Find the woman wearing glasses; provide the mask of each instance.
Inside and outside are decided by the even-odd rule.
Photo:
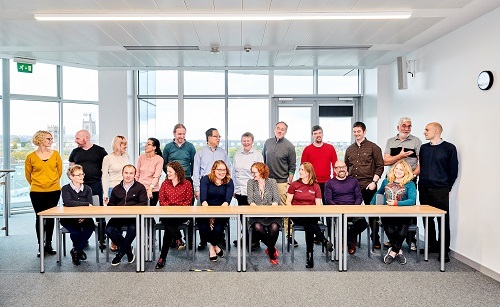
[[[378,193],[384,196],[384,204],[391,206],[412,206],[416,204],[416,187],[413,181],[413,171],[409,164],[404,160],[400,160],[394,164],[386,178],[383,182],[371,201],[372,205],[376,204],[376,197]],[[402,265],[406,264],[406,257],[403,255],[401,247],[403,242],[406,238],[409,225],[411,221],[411,217],[383,217],[382,220],[388,238],[392,244],[384,258],[384,262],[388,264],[392,263],[395,259]]]
[[[200,201],[203,206],[229,206],[234,193],[234,185],[230,176],[230,172],[225,162],[221,160],[214,161],[214,163],[209,174],[202,177],[200,181]],[[209,261],[216,262],[219,257],[224,257],[224,252],[221,246],[224,228],[229,221],[229,218],[213,218],[209,219],[198,219],[200,235],[200,240],[206,242],[210,242],[209,253]]]
[[[53,141],[53,137],[51,133],[47,131],[40,130],[35,133],[32,140],[33,144],[39,147],[36,150],[28,155],[25,161],[25,177],[30,186],[30,197],[35,213],[57,206],[61,193],[60,180],[62,173],[62,161],[59,152],[51,149]],[[51,255],[57,254],[51,245],[54,226],[54,219],[45,219],[45,234],[39,234],[39,219],[36,217],[36,230],[38,241],[40,243],[40,237],[45,235],[44,252]]]
[[[159,192],[160,187],[159,182],[161,175],[164,161],[163,160],[159,140],[155,138],[148,138],[145,148],[145,153],[140,155],[137,164],[137,171],[135,179],[146,187],[148,197],[150,201],[150,206],[156,206],[158,202]]]
[[[70,183],[62,187],[62,195],[63,205],[68,207],[91,206],[92,204],[92,191],[90,187],[84,184],[84,176],[83,167],[75,164],[68,168],[67,175],[70,180]],[[92,218],[71,219],[68,218],[59,220],[61,224],[69,231],[71,239],[73,243],[73,247],[71,251],[72,260],[75,265],[80,265],[80,260],[86,260],[87,256],[83,250],[92,234],[94,230],[95,226],[94,222]]]
[[[267,165],[262,162],[256,162],[251,167],[251,172],[254,178],[247,181],[247,193],[250,206],[277,206],[280,201],[277,184],[274,179],[269,178],[269,169]],[[269,257],[271,264],[276,265],[278,264],[278,250],[275,246],[279,233],[279,229],[282,222],[282,218],[274,218],[264,217],[262,218],[251,218],[249,222],[253,229],[257,240],[261,240],[268,248],[264,251]]]
[[[316,181],[316,176],[312,164],[308,162],[305,162],[300,165],[299,174],[299,179],[293,182],[288,188],[286,205],[322,205],[322,197],[320,188]],[[319,218],[315,217],[302,217],[300,218],[292,218],[294,223],[304,226],[306,243],[307,257],[306,268],[313,268],[314,266],[313,256],[314,238],[315,236],[329,252],[333,251],[333,244],[325,238],[318,225]]]

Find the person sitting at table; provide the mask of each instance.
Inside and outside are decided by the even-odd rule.
[[[92,206],[92,189],[87,185],[83,184],[85,174],[84,174],[82,166],[76,164],[68,167],[67,175],[70,180],[70,183],[62,187],[62,195],[63,205],[69,207]],[[69,231],[71,239],[73,243],[73,247],[70,252],[72,258],[72,262],[76,265],[80,265],[80,260],[86,260],[87,256],[83,250],[85,247],[94,230],[95,226],[94,222],[92,218],[82,218],[78,219],[74,218],[65,218],[60,220],[61,225],[65,227]]]
[[[200,201],[203,206],[229,206],[234,193],[234,185],[230,175],[230,171],[223,160],[217,160],[214,163],[209,174],[202,177],[200,181]],[[225,225],[229,222],[229,218],[212,218],[208,219],[198,219],[200,235],[200,241],[210,242],[209,253],[209,260],[215,263],[219,257],[224,257],[224,252],[222,248],[222,237]]]
[[[267,165],[262,162],[256,162],[251,167],[251,173],[254,178],[247,181],[247,193],[248,201],[250,206],[277,206],[280,201],[276,180],[269,178],[269,169]],[[257,238],[255,239],[262,241],[268,248],[264,251],[269,257],[271,264],[278,265],[278,250],[275,246],[279,233],[279,229],[282,222],[282,218],[258,217],[260,218],[250,218],[249,222],[252,227]]]
[[[347,166],[344,161],[339,160],[335,162],[334,171],[336,176],[326,182],[325,187],[325,193],[324,198],[327,205],[360,205],[362,202],[362,196],[359,182],[354,178],[348,176]],[[356,237],[364,231],[367,227],[367,223],[364,217],[350,217],[346,220],[350,223],[347,230],[347,241],[348,253],[352,255],[356,253]],[[331,222],[328,218],[328,228],[330,233]]]
[[[322,206],[322,199],[321,190],[316,181],[316,176],[312,164],[308,162],[305,162],[300,165],[299,174],[299,179],[295,181],[289,186],[287,194],[286,205],[315,205]],[[298,225],[304,226],[305,233],[307,257],[306,268],[313,268],[314,266],[313,255],[314,237],[322,243],[329,252],[333,251],[333,244],[325,238],[318,225],[319,217],[301,217],[299,218],[292,218],[292,221]]]
[[[413,173],[409,164],[404,160],[400,160],[393,165],[386,179],[384,179],[380,187],[374,196],[371,201],[372,205],[376,204],[376,195],[381,193],[384,197],[384,204],[391,206],[412,206],[416,204],[416,188],[413,179]],[[385,264],[391,264],[396,257],[398,261],[402,265],[406,264],[406,259],[402,252],[401,246],[407,235],[408,228],[411,221],[411,217],[382,217],[382,222],[389,240],[392,244],[384,258]]]
[[[148,195],[146,189],[143,184],[134,180],[136,169],[134,166],[129,164],[124,166],[122,170],[122,175],[123,179],[120,184],[114,187],[109,199],[108,206],[146,206],[148,201]],[[131,245],[136,236],[136,218],[111,218],[106,227],[106,232],[109,237],[118,247],[118,251],[111,263],[114,266],[119,265],[123,256],[126,254],[129,263],[134,263],[135,257]],[[124,238],[121,231],[121,227],[127,227],[126,235]]]
[[[185,172],[181,164],[177,160],[166,164],[167,179],[162,184],[159,193],[159,200],[160,206],[190,206],[193,196],[193,191],[191,182],[185,178]],[[160,269],[165,266],[165,262],[172,240],[175,242],[178,250],[183,250],[186,246],[182,241],[178,227],[190,219],[186,218],[160,218],[160,221],[164,224],[165,230],[161,252],[155,268]]]

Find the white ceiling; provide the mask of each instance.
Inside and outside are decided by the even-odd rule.
[[[0,0],[0,56],[11,58],[17,56],[33,58],[40,62],[104,69],[112,68],[209,67],[288,67],[369,68],[394,62],[395,58],[415,50],[500,6],[500,1],[496,0],[211,0]],[[326,21],[230,21],[226,22],[204,21],[193,22],[167,21],[82,21],[78,22],[60,21],[38,21],[32,16],[36,13],[117,13],[213,11],[217,12],[236,11],[347,11],[351,10],[412,10],[412,18],[405,20],[348,20]],[[200,51],[126,51],[123,46],[198,46]],[[295,47],[302,45],[327,46],[350,46],[373,45],[367,50],[294,51]],[[210,46],[220,46],[221,51],[218,55],[210,53]],[[243,50],[246,44],[253,49],[248,53]]]

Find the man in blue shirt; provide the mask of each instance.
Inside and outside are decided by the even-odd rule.
[[[443,140],[441,136],[443,129],[441,125],[436,122],[432,122],[425,127],[424,136],[430,142],[421,146],[419,158],[420,162],[419,196],[421,205],[430,205],[446,211],[445,220],[445,262],[449,262],[450,239],[449,200],[449,194],[453,186],[458,175],[458,160],[456,147],[452,144]],[[429,218],[428,230],[429,252],[439,252],[439,243],[436,239],[436,231],[434,223],[434,218]],[[438,219],[439,226],[443,222]]]

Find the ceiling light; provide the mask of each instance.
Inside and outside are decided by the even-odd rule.
[[[299,51],[302,50],[366,50],[370,49],[373,45],[362,45],[346,46],[339,45],[335,46],[296,46],[295,50]]]
[[[199,50],[199,46],[124,46],[125,49],[131,51],[166,51],[178,51],[195,50]]]
[[[411,17],[411,11],[360,11],[338,12],[270,12],[250,11],[238,13],[230,12],[225,13],[209,12],[183,13],[108,13],[104,14],[98,13],[40,13],[34,14],[34,18],[40,21],[162,21],[243,21],[274,20],[278,21],[283,20],[341,20],[364,19],[407,19]]]

